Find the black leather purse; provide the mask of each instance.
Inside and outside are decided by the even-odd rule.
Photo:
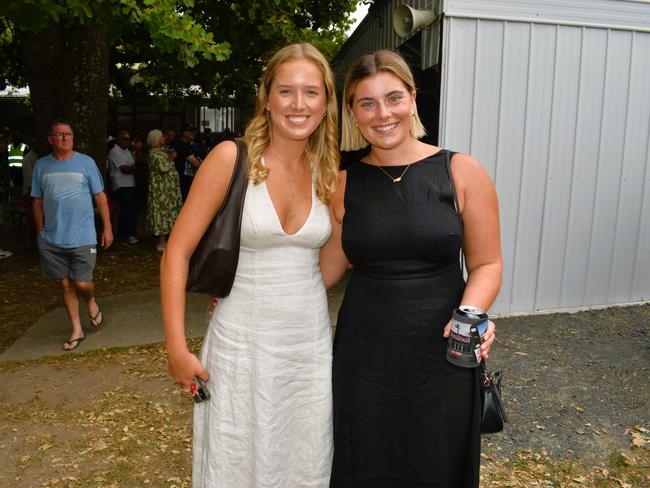
[[[241,222],[246,190],[248,183],[247,170],[248,164],[247,149],[245,143],[240,139],[236,139],[237,149],[237,158],[229,186],[220,208],[201,239],[190,259],[186,290],[203,293],[222,298],[228,296],[233,284],[239,259]]]
[[[501,397],[501,383],[502,375],[500,371],[492,372],[488,372],[486,367],[485,360],[480,362],[481,374],[481,433],[487,434],[501,432],[508,421],[507,415]]]

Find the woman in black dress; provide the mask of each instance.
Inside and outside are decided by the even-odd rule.
[[[453,366],[444,359],[452,310],[462,304],[489,309],[499,291],[502,269],[497,198],[493,183],[481,165],[469,155],[450,153],[451,169],[446,163],[447,151],[418,141],[425,133],[417,114],[413,76],[404,60],[392,51],[380,51],[360,58],[348,71],[344,92],[342,150],[355,150],[371,145],[369,154],[342,172],[340,185],[331,202],[333,237],[321,252],[321,266],[326,286],[336,282],[350,263],[354,267],[339,314],[334,342],[333,388],[334,394],[334,462],[330,486],[335,488],[478,487],[480,450],[478,370]],[[480,351],[485,359],[494,340],[494,323],[490,322]],[[465,284],[459,258],[462,246],[469,275]],[[454,191],[460,208],[456,212]]]

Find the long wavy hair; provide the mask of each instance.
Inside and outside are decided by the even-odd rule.
[[[306,149],[313,159],[311,169],[316,175],[316,192],[320,200],[327,203],[335,189],[338,178],[339,163],[338,138],[338,115],[334,77],[328,62],[318,49],[308,43],[299,43],[289,45],[279,50],[267,63],[258,91],[255,115],[247,127],[243,138],[247,145],[249,158],[248,177],[255,184],[259,184],[266,179],[269,170],[262,165],[262,155],[270,143],[272,135],[271,123],[266,113],[266,107],[271,86],[279,66],[288,61],[305,59],[314,63],[320,70],[323,76],[326,98],[326,114],[318,127],[308,139]]]
[[[354,92],[358,83],[367,77],[383,71],[394,75],[401,80],[410,93],[415,92],[415,82],[411,70],[403,57],[394,51],[386,50],[380,50],[370,54],[364,55],[357,59],[349,69],[346,77],[343,96],[342,119],[342,134],[341,149],[346,151],[363,149],[369,144],[355,125],[350,114],[354,100]],[[426,131],[418,115],[417,105],[414,105],[414,111],[411,121],[411,127],[410,132],[412,136],[418,139],[426,135]]]

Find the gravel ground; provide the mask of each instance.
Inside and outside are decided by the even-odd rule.
[[[497,327],[497,342],[490,355],[489,368],[504,371],[502,393],[510,421],[504,432],[484,437],[485,452],[495,451],[498,455],[509,456],[514,450],[545,450],[553,458],[601,459],[613,451],[631,445],[625,430],[637,426],[650,430],[650,304],[637,306],[619,307],[570,314],[564,313],[495,319]]]

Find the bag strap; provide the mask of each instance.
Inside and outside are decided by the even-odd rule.
[[[237,146],[237,157],[235,167],[233,170],[233,176],[232,180],[238,177],[241,178],[242,176],[246,178],[248,167],[248,160],[247,147],[245,143],[242,138],[236,138],[235,142]]]
[[[235,142],[237,147],[237,155],[232,175],[230,179],[228,187],[222,203],[217,215],[218,215],[223,211],[231,197],[231,195],[234,191],[242,186],[241,180],[247,178],[247,169],[248,163],[247,148],[244,142],[241,138],[237,138],[232,142]]]
[[[455,153],[455,152],[446,149],[445,160],[445,164],[447,173],[449,180],[454,202],[454,206],[459,223],[460,230],[461,250],[460,256],[461,264],[461,270],[464,276],[465,268],[465,262],[463,249],[464,243],[464,229],[462,217],[460,211],[460,207],[451,169],[451,159]]]

